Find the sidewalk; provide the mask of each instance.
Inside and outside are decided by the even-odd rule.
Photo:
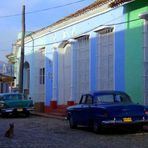
[[[52,115],[49,113],[44,113],[33,111],[30,112],[32,115],[39,116],[47,118],[53,118],[62,120],[66,120],[66,117],[60,116]]]

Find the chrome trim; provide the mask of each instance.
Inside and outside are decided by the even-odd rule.
[[[4,112],[8,113],[13,112],[14,109],[2,109],[1,112],[3,113]]]
[[[28,111],[34,111],[34,107],[30,108],[24,108]]]
[[[110,121],[102,121],[102,124],[128,124],[141,123],[148,123],[148,120],[138,120],[130,122],[124,122],[121,120],[115,120],[117,121],[113,120],[108,120]]]
[[[17,111],[17,108],[11,108],[7,109],[2,109],[1,112],[11,113],[12,112],[16,109]],[[24,109],[26,109],[28,111],[33,111],[34,109],[35,108],[22,108],[24,112]]]

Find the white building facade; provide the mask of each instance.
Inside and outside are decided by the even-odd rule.
[[[110,5],[111,1],[107,0],[104,2],[98,0],[98,1],[87,7],[61,20],[50,26],[30,34],[25,37],[25,51],[24,88],[28,93],[29,96],[33,99],[35,103],[44,103],[45,112],[50,112],[51,110],[63,105],[71,105],[78,103],[82,94],[100,90],[126,90],[125,85],[125,46],[124,44],[125,38],[124,34],[125,30],[125,23],[126,19],[125,15],[124,4],[111,8]],[[18,68],[20,56],[20,39],[16,43],[17,47],[13,50],[18,60],[16,64]],[[17,70],[15,74],[19,75],[19,70]],[[128,5],[127,0],[125,5]],[[19,82],[16,79],[16,84]]]

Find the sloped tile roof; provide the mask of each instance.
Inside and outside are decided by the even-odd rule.
[[[85,13],[101,6],[105,4],[110,2],[110,6],[109,4],[110,7],[115,7],[121,4],[132,0],[96,0],[95,2],[88,6],[84,8],[79,10],[72,14],[68,16],[67,16],[51,25],[49,26],[51,27],[61,23],[70,19],[76,17]]]
[[[52,27],[59,24],[71,19],[79,16],[86,13],[87,12],[99,7],[105,4],[110,2],[109,7],[115,7],[121,4],[132,0],[96,0],[95,2],[88,6],[82,9],[81,9],[70,15],[65,17],[62,19],[48,26],[38,30],[27,35],[26,37],[30,35],[41,31],[46,29],[50,27]]]
[[[116,7],[121,4],[132,0],[113,0],[115,1],[111,2],[109,6],[112,7],[110,8]]]
[[[77,11],[74,13],[68,16],[67,16],[53,24],[51,26],[58,24],[62,22],[70,19],[76,17],[85,13],[92,10],[93,9],[94,9],[101,6],[102,5],[103,5],[109,2],[110,1],[112,0],[97,0],[97,1],[86,7]]]

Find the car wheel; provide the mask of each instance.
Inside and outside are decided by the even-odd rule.
[[[30,116],[30,112],[28,111],[25,112],[25,117],[29,117]]]
[[[99,127],[97,123],[95,122],[93,122],[93,129],[94,133],[98,133],[99,131]]]
[[[139,131],[137,132],[142,131],[144,130],[142,129],[144,129],[142,125],[136,125],[138,126],[134,126],[130,128],[131,130],[131,131],[136,132]]]
[[[3,118],[8,117],[8,113],[1,113],[1,115]]]
[[[77,125],[74,121],[72,115],[69,120],[69,124],[70,128],[74,129],[75,127],[76,129]]]

